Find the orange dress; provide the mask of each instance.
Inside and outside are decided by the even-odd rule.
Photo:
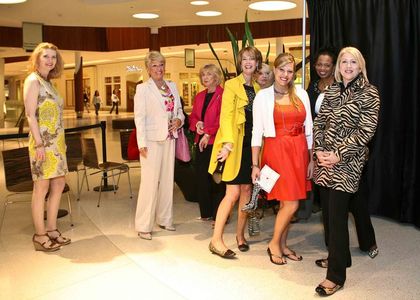
[[[271,192],[267,195],[267,200],[289,201],[306,199],[306,192],[311,190],[311,182],[306,179],[307,171],[309,160],[308,148],[305,135],[304,124],[306,113],[303,103],[299,101],[297,110],[292,104],[288,105],[281,105],[275,104],[274,111],[274,120],[276,135],[275,137],[268,137],[264,138],[264,144],[262,156],[262,166],[267,165],[281,175]]]

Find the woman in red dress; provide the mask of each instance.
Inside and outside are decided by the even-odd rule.
[[[275,221],[273,237],[268,246],[267,251],[272,263],[280,265],[287,263],[286,258],[296,261],[302,260],[302,256],[298,255],[286,245],[290,221],[299,206],[298,200],[305,200],[307,191],[311,190],[310,179],[312,175],[313,165],[310,154],[312,146],[312,121],[309,98],[305,90],[294,86],[295,70],[295,61],[293,55],[286,53],[281,53],[274,62],[274,71],[275,81],[272,87],[261,90],[257,95],[254,102],[253,109],[252,160],[252,179],[254,184],[260,174],[260,168],[266,164],[278,173],[280,177],[266,199],[280,201],[280,208]],[[263,136],[264,144],[260,163],[260,155]]]

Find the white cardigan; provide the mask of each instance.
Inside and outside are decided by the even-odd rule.
[[[255,97],[253,104],[253,125],[251,146],[262,146],[262,137],[275,137],[274,115],[273,117],[275,100],[274,95],[274,84],[273,86],[260,90]],[[306,116],[304,124],[305,128],[305,134],[308,146],[308,149],[312,149],[313,136],[312,133],[313,124],[309,99],[307,92],[299,86],[295,87],[297,95],[304,105],[306,112]]]

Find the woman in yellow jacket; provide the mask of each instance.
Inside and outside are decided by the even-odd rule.
[[[238,53],[237,62],[242,71],[240,75],[230,80],[226,81],[223,94],[220,121],[220,127],[216,136],[209,167],[209,173],[213,174],[217,165],[217,161],[225,162],[222,179],[226,184],[226,193],[218,208],[213,236],[209,245],[209,251],[224,258],[233,258],[236,254],[231,250],[227,248],[223,240],[224,227],[235,203],[239,199],[237,228],[236,233],[236,239],[239,251],[249,251],[249,246],[244,236],[247,214],[240,209],[249,201],[252,188],[251,170],[252,166],[251,147],[252,125],[252,106],[254,98],[260,87],[254,80],[254,75],[262,65],[262,57],[260,51],[254,47],[245,47]]]

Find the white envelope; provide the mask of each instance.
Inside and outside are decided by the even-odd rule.
[[[271,192],[271,191],[279,177],[280,177],[280,174],[279,174],[272,169],[267,165],[264,165],[260,172],[260,175],[257,181],[261,188],[268,193]]]

